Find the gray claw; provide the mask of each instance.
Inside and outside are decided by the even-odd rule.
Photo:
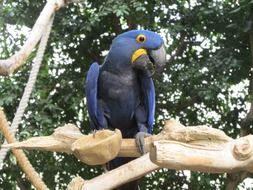
[[[135,140],[140,152],[142,155],[146,153],[145,150],[145,143],[144,138],[149,136],[151,135],[145,132],[138,132],[135,136]]]
[[[95,135],[97,131],[95,128],[92,132],[93,136],[94,139],[95,137]]]

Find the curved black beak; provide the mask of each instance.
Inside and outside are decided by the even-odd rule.
[[[166,52],[164,44],[162,44],[159,49],[154,50],[150,50],[148,51],[144,49],[139,49],[135,51],[132,57],[132,66],[137,69],[139,69],[145,71],[149,73],[148,75],[151,76],[156,72],[161,72],[164,67],[165,67],[166,63]]]
[[[166,50],[164,44],[162,44],[160,48],[156,50],[149,50],[148,53],[150,60],[153,64],[153,68],[154,68],[156,72],[161,72],[164,67],[165,67],[166,63]]]

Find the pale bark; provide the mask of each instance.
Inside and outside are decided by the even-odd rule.
[[[205,126],[198,126],[186,127],[174,120],[169,120],[165,125],[163,131],[157,135],[145,138],[145,148],[148,153],[116,169],[90,180],[74,180],[71,184],[69,189],[75,189],[70,187],[79,187],[77,189],[111,189],[128,182],[136,179],[154,170],[161,168],[166,168],[178,170],[188,170],[215,173],[227,173],[244,171],[249,172],[253,172],[253,135],[250,135],[236,139],[229,138],[223,131]],[[103,137],[96,134],[84,135],[73,125],[67,125],[57,129],[53,135],[46,137],[34,137],[23,142],[6,145],[6,147],[24,148],[54,151],[61,151],[74,154],[79,159],[83,161],[87,159],[92,160],[95,154],[96,159],[104,156],[103,149],[107,147],[113,143],[118,144],[115,149],[120,148],[117,156],[128,157],[136,157],[140,156],[139,152],[134,139],[127,139],[117,140],[122,138],[117,132],[104,130],[97,133],[108,134]],[[93,156],[82,154],[85,149],[93,152]],[[102,159],[104,163],[115,157],[115,150],[113,154],[107,161],[107,157]],[[80,151],[77,155],[73,147],[77,143]],[[108,154],[108,150],[104,151]]]
[[[146,154],[122,166],[103,174],[90,180],[83,180],[82,178],[78,177],[74,178],[70,183],[68,186],[67,190],[89,190],[93,189],[106,190],[110,190],[115,188],[121,185],[126,183],[126,182],[135,180],[155,170],[159,169],[159,166],[158,166],[150,161],[149,157],[149,153]]]
[[[213,173],[228,173],[240,171],[247,171],[252,172],[253,167],[252,146],[253,140],[253,136],[251,135],[244,138],[241,138],[234,141],[231,141],[221,146],[216,148],[210,147],[203,147],[172,141],[160,141],[154,142],[154,146],[151,150],[151,159],[153,162],[161,167],[166,168],[178,170],[187,170],[204,172]]]
[[[149,152],[152,146],[154,141],[163,140],[171,140],[189,144],[210,147],[220,147],[220,145],[232,140],[230,137],[226,136],[224,132],[220,130],[205,126],[198,126],[186,127],[174,120],[169,120],[171,121],[167,121],[162,131],[157,135],[150,136],[145,138],[145,148],[146,152]],[[73,153],[72,146],[75,141],[84,137],[88,139],[92,136],[93,138],[97,138],[97,142],[103,142],[96,134],[101,132],[102,133],[107,133],[107,130],[100,131],[95,134],[83,135],[75,125],[71,124],[68,124],[64,126],[57,128],[54,133],[50,136],[42,137],[33,137],[25,141],[11,144],[3,145],[3,147],[14,148],[20,148],[41,150],[54,151],[60,152]],[[118,156],[125,157],[137,157],[141,156],[137,147],[134,139],[123,139],[120,146],[121,146]],[[119,133],[111,133],[117,138],[118,138]],[[84,146],[84,142],[80,141],[80,144]]]

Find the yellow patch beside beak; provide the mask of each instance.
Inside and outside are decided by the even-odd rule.
[[[143,49],[139,49],[135,51],[132,56],[131,63],[132,63],[142,55],[147,55],[147,50]]]

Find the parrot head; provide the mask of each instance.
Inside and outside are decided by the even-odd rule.
[[[110,61],[110,62],[119,64],[119,66],[123,68],[130,67],[141,70],[146,71],[151,75],[155,72],[160,72],[164,67],[166,63],[166,52],[163,40],[157,33],[147,30],[133,30],[126,32],[119,35],[114,39],[112,43],[111,48],[107,57]]]

